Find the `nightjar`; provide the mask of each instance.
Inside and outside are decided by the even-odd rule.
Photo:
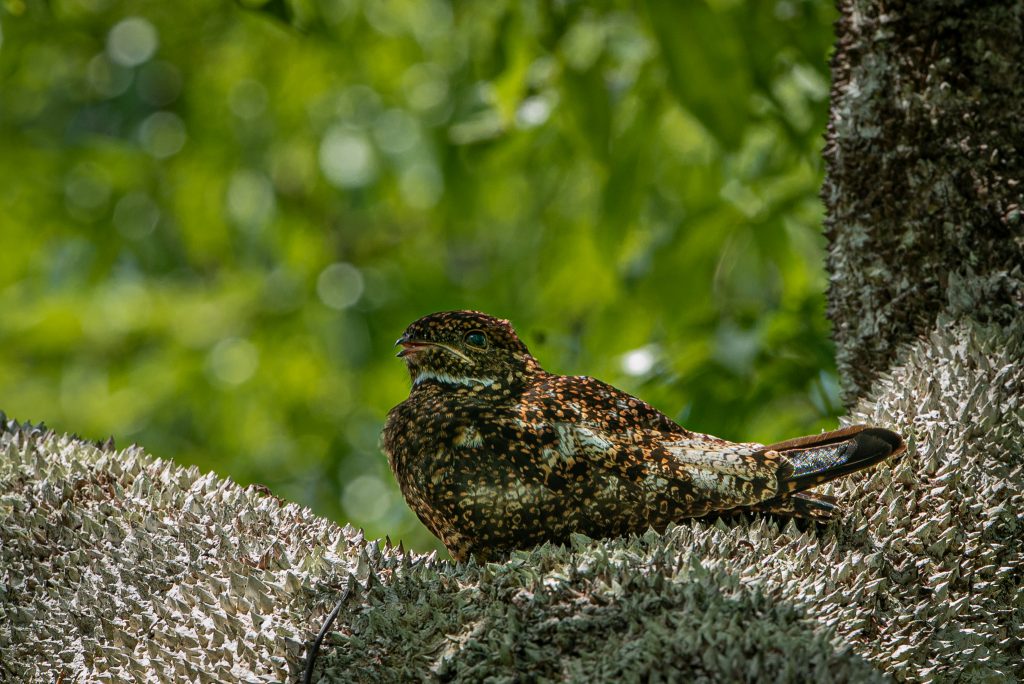
[[[735,443],[685,429],[643,401],[591,377],[554,375],[543,370],[508,322],[473,310],[435,313],[412,323],[397,342],[413,381],[409,397],[389,412],[381,441],[406,501],[428,528],[441,539],[455,559],[491,560],[544,542],[565,543],[573,532],[597,538],[664,529],[672,523],[721,511],[754,510],[812,519],[829,519],[837,509],[834,498],[809,489],[904,451],[903,438],[889,430],[861,425],[769,445]]]

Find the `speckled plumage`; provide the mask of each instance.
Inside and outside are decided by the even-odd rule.
[[[836,507],[831,497],[803,490],[875,463],[904,449],[901,437],[887,430],[859,426],[771,445],[732,442],[686,430],[648,404],[601,381],[585,376],[559,376],[543,370],[507,322],[476,311],[434,313],[411,324],[399,340],[413,383],[409,397],[389,412],[382,442],[405,499],[429,529],[443,541],[455,559],[491,559],[547,541],[562,543],[574,532],[594,537],[620,536],[719,511],[747,509],[820,519],[830,517]]]

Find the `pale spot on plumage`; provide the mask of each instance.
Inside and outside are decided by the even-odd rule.
[[[676,463],[686,466],[692,466],[696,468],[707,468],[723,474],[731,474],[743,477],[753,477],[762,466],[757,461],[749,459],[754,450],[715,450],[709,449],[698,441],[695,445],[691,440],[666,442],[661,445]]]
[[[708,492],[713,492],[719,495],[726,496],[735,495],[735,478],[709,469],[696,467],[692,467],[687,470],[689,470],[694,488]]]
[[[576,438],[581,445],[585,447],[591,447],[602,452],[607,451],[613,448],[612,442],[604,437],[596,431],[586,426],[575,426],[575,432]]]
[[[575,453],[577,448],[577,444],[575,436],[574,426],[564,423],[555,423],[555,429],[558,435],[558,452],[562,457],[569,456]]]
[[[661,489],[666,487],[670,484],[667,478],[655,471],[651,471],[644,476],[643,481],[646,486],[653,489]]]
[[[565,456],[563,452],[557,449],[549,448],[543,448],[541,451],[541,462],[538,464],[542,471],[548,473],[552,472],[553,468],[561,463]]]
[[[595,430],[583,425],[568,423],[555,423],[555,428],[559,438],[558,447],[559,452],[565,457],[572,457],[579,453],[581,449],[596,452],[604,452],[613,448],[613,443]]]
[[[461,429],[453,442],[456,447],[469,448],[479,447],[483,445],[483,438],[478,429],[474,426],[468,426]]]
[[[466,376],[459,376],[441,372],[436,372],[429,370],[423,370],[417,376],[413,383],[415,386],[425,382],[433,380],[447,385],[464,386],[470,387],[479,385],[490,386],[496,382],[493,378],[476,377]]]

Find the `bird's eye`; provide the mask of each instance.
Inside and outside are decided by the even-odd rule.
[[[487,337],[483,332],[476,330],[468,332],[463,339],[468,345],[482,349],[487,347]]]

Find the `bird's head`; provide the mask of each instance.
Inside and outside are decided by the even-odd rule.
[[[431,314],[410,324],[396,344],[403,348],[397,354],[406,361],[414,385],[432,381],[454,386],[492,385],[499,382],[506,388],[538,369],[537,364],[508,321],[474,311],[450,311]]]

